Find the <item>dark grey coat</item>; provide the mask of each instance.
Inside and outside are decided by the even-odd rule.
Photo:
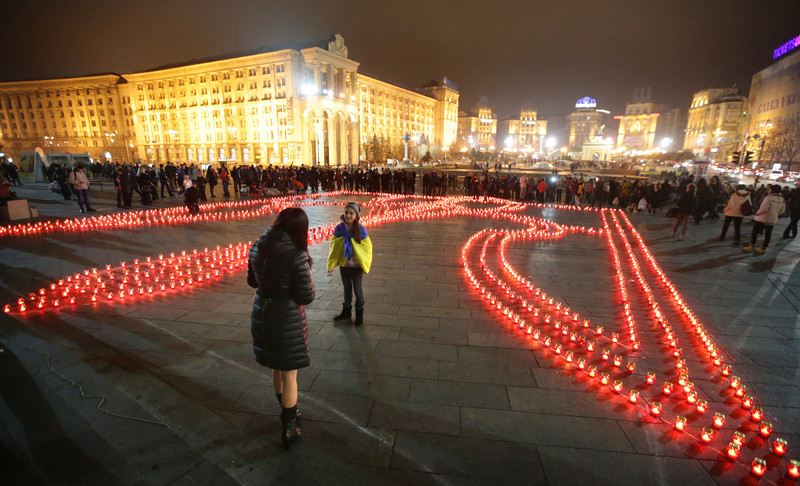
[[[256,289],[251,316],[251,329],[255,359],[260,364],[276,370],[294,370],[310,365],[306,316],[303,306],[312,302],[316,294],[311,277],[308,254],[294,245],[286,232],[278,228],[270,227],[262,237],[252,245],[248,255],[248,284]]]

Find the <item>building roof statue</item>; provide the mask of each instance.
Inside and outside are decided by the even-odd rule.
[[[345,44],[344,38],[339,34],[334,34],[333,36],[332,34],[328,43],[328,51],[346,58],[348,57],[348,49]]]

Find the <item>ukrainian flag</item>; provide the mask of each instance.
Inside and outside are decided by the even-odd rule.
[[[356,244],[345,223],[341,223],[336,226],[330,243],[327,268],[329,272],[338,266],[346,266],[348,258],[359,263],[365,273],[369,273],[372,261],[372,243],[364,226],[359,224],[361,242]]]

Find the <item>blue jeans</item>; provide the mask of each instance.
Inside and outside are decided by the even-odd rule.
[[[352,301],[353,291],[355,291],[356,298],[355,305],[356,311],[362,311],[364,306],[364,301],[362,285],[363,271],[362,267],[340,267],[340,273],[344,290],[344,298],[343,307],[348,308],[352,306]]]
[[[75,189],[75,193],[77,198],[78,204],[81,210],[88,210],[92,209],[89,203],[89,189]]]

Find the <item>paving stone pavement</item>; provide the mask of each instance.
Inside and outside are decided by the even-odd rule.
[[[468,237],[486,227],[508,228],[503,220],[453,217],[390,223],[369,229],[375,248],[373,270],[364,278],[365,324],[362,328],[331,321],[342,303],[340,276],[325,272],[327,241],[311,247],[316,300],[307,307],[312,365],[298,373],[303,439],[285,453],[281,448],[279,411],[268,374],[252,360],[249,325],[252,294],[242,272],[184,293],[121,304],[104,304],[0,316],[0,461],[8,484],[293,484],[515,485],[754,484],[756,478],[689,440],[672,438],[669,428],[628,410],[609,394],[601,394],[506,326],[469,287],[460,264],[460,251]],[[672,223],[661,214],[630,214],[630,218],[660,265],[710,332],[746,372],[775,428],[795,452],[800,449],[800,414],[798,410],[798,314],[800,310],[800,242],[779,239],[786,220],[780,221],[767,254],[756,256],[718,241],[720,223],[690,226],[684,242],[668,236]],[[61,278],[89,268],[171,252],[255,240],[275,216],[241,220],[0,238],[0,306]],[[508,258],[526,277],[582,315],[612,328],[620,318],[606,244],[600,237],[576,237],[561,241],[540,241],[509,247]],[[44,185],[33,184],[18,189],[45,218],[80,217],[75,202],[55,201]],[[600,227],[594,214],[530,207],[524,213],[564,223]],[[337,220],[340,207],[307,206],[312,227]],[[114,193],[93,191],[93,205],[103,214],[116,212]],[[337,198],[368,201],[365,195]],[[778,484],[775,474],[761,484]]]

